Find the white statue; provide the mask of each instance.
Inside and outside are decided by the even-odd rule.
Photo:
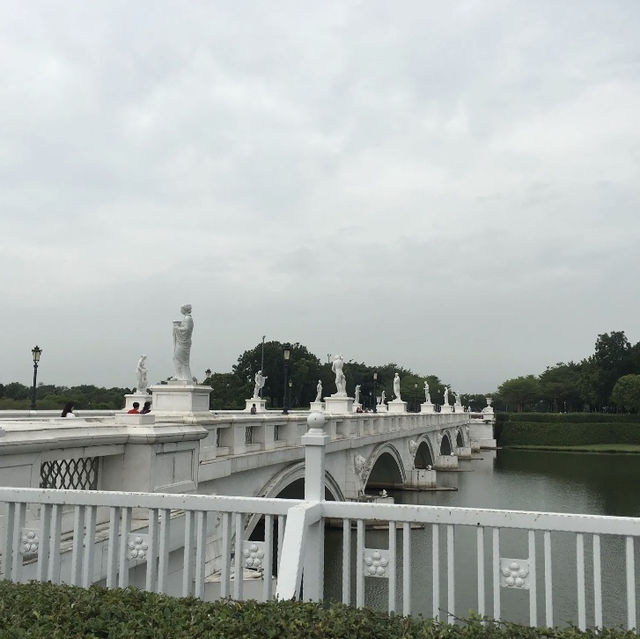
[[[336,394],[338,396],[346,396],[346,378],[343,372],[344,359],[343,359],[342,355],[338,355],[332,362],[332,370],[335,374],[335,382],[337,391]]]
[[[449,404],[449,388],[447,387],[445,387],[444,394],[444,404],[447,405]]]
[[[386,394],[384,390],[383,390],[380,397],[379,405],[383,405],[385,404]]]
[[[148,372],[145,364],[147,356],[145,355],[141,355],[138,361],[136,371],[136,386],[135,393],[142,394],[146,393],[148,385]]]
[[[424,389],[425,393],[426,403],[430,404],[431,402],[430,392],[428,383],[425,379],[424,385]]]
[[[409,440],[408,446],[411,457],[415,457],[416,454],[419,447],[419,445],[417,441],[413,440]]]
[[[317,402],[321,402],[322,400],[322,384],[321,380],[318,380],[318,383],[316,389],[317,390],[316,397],[314,401]]]
[[[184,304],[180,310],[184,317],[182,320],[177,320],[173,321],[173,330],[174,352],[173,360],[175,371],[174,379],[186,381],[191,383],[193,379],[190,369],[190,353],[192,342],[191,338],[194,325],[191,315],[192,307],[190,304]]]
[[[396,400],[401,401],[400,382],[400,377],[398,373],[396,372],[394,377],[393,384],[393,390]]]
[[[461,393],[456,393],[456,397],[455,402],[456,406],[461,406]]]
[[[253,399],[259,399],[261,396],[261,392],[265,384],[265,382],[268,377],[263,375],[261,369],[255,374],[254,381],[255,381],[253,395]]]
[[[360,393],[361,385],[356,385],[355,388],[354,397],[354,401],[356,404],[359,403],[360,397]]]

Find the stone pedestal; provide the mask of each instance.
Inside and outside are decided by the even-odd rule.
[[[320,401],[314,401],[310,403],[310,412],[324,412],[325,408],[324,402]]]
[[[448,404],[445,404],[441,406],[441,411],[439,411],[443,414],[450,414],[454,411],[452,411],[452,406]]]
[[[436,470],[418,469],[413,469],[410,473],[407,483],[408,486],[416,488],[434,488],[436,485]]]
[[[471,457],[471,447],[456,447],[455,452],[456,456],[459,458],[466,459],[470,459]]]
[[[331,395],[333,396],[325,397],[324,401],[325,405],[325,412],[332,414],[349,414],[353,412],[353,398],[345,396],[341,396]]]
[[[478,442],[479,448],[491,449],[495,449],[497,446],[493,431],[493,424],[481,423],[483,422],[478,423],[473,419],[469,425],[469,435],[472,440]]]
[[[457,402],[454,406],[454,412],[457,413],[462,413],[464,412],[464,408],[461,404],[457,404]]]
[[[407,413],[407,402],[397,399],[394,400],[389,402],[388,405],[388,413]]]
[[[458,457],[454,455],[439,455],[436,459],[435,465],[437,469],[442,470],[451,470],[458,469]]]
[[[171,380],[164,384],[151,386],[152,396],[152,410],[156,416],[171,416],[200,414],[204,413],[209,414],[209,396],[212,391],[211,386],[197,385],[179,380]]]
[[[254,398],[250,399],[245,400],[246,403],[245,412],[251,412],[252,405],[255,405],[256,409],[256,413],[262,413],[266,412],[266,400],[259,398]]]
[[[152,396],[145,392],[146,393],[139,393],[125,394],[125,406],[123,410],[126,412],[133,408],[133,403],[138,401],[139,405],[139,409],[141,409],[146,401],[152,401]]]
[[[386,413],[388,412],[388,408],[386,404],[378,404],[376,407],[376,412],[379,413]]]
[[[434,404],[430,402],[425,402],[421,404],[420,412],[423,413],[434,413],[435,411]]]

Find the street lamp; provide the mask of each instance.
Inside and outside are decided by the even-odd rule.
[[[32,350],[33,364],[34,368],[33,377],[33,382],[31,402],[31,409],[35,411],[36,405],[36,393],[37,373],[38,365],[43,350],[36,345]]]
[[[205,371],[206,378],[204,379],[208,379],[211,386],[211,378],[212,372],[210,368],[207,368]]]
[[[373,412],[376,413],[377,411],[377,391],[376,393],[377,385],[378,374],[377,371],[373,373],[373,378],[374,392],[373,390],[374,401]]]
[[[288,382],[288,403],[290,408],[292,408],[292,379],[290,378]]]
[[[283,409],[282,414],[288,414],[287,396],[288,378],[288,373],[291,350],[291,347],[289,343],[285,343],[283,346],[284,379]]]

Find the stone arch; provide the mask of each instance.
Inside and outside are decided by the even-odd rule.
[[[255,496],[262,497],[273,498],[278,496],[289,486],[304,479],[305,473],[305,464],[301,461],[286,468],[275,474],[258,492]],[[339,501],[345,501],[344,495],[338,483],[329,471],[325,471],[325,498],[330,500]]]
[[[444,431],[442,434],[442,438],[440,444],[440,455],[450,455],[453,451],[451,437],[448,431]]]
[[[379,445],[374,449],[369,457],[368,467],[368,471],[362,479],[362,484],[365,488],[371,480],[384,482],[385,478],[391,483],[406,484],[406,474],[402,456],[394,445],[388,442]],[[389,474],[393,475],[395,471],[396,477],[389,477]],[[394,479],[399,480],[395,482]]]
[[[434,466],[435,458],[430,440],[427,437],[423,437],[418,440],[418,447],[415,454],[413,462],[416,469],[425,469],[429,466]]]
[[[465,446],[464,439],[464,434],[462,428],[459,428],[458,430],[457,428],[455,440],[456,442],[456,446],[461,448]]]

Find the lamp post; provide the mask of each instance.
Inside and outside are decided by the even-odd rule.
[[[288,408],[293,408],[292,401],[292,380],[293,379],[289,378],[288,383]]]
[[[205,371],[206,379],[210,380],[209,381],[210,386],[211,384],[211,378],[212,372],[210,368],[207,368]]]
[[[31,402],[31,409],[35,411],[36,405],[37,371],[42,351],[37,344],[32,350],[33,364],[34,368],[33,377],[33,382]]]
[[[283,411],[281,412],[284,414],[288,414],[288,402],[287,389],[289,384],[288,381],[288,373],[291,350],[291,347],[289,343],[285,343],[283,346],[284,379]]]
[[[414,398],[416,402],[416,412],[419,412],[418,408],[419,404],[418,395],[418,390],[417,392],[418,384],[416,383],[414,383]]]
[[[377,411],[377,383],[378,375],[377,371],[373,373],[373,389],[374,387],[373,393],[374,401],[373,412],[376,413]]]

